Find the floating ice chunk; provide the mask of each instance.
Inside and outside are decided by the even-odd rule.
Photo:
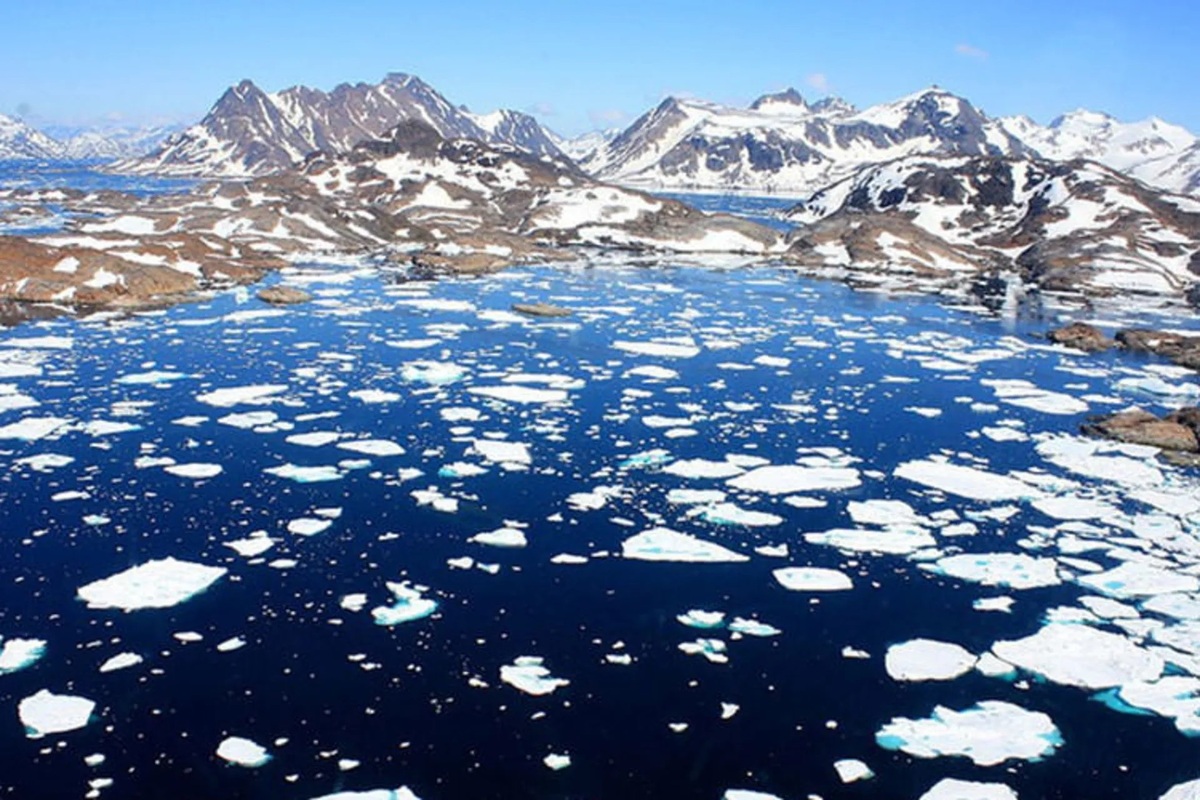
[[[945,777],[923,794],[918,800],[1019,800],[1017,793],[1007,785],[1001,783],[968,781]]]
[[[787,543],[783,543],[778,545],[761,545],[754,548],[754,552],[765,557],[782,558],[787,558],[789,554],[789,547]]]
[[[608,503],[609,499],[620,495],[620,487],[600,486],[589,492],[580,492],[569,495],[566,499],[567,505],[575,511],[592,511],[601,509]]]
[[[382,626],[391,626],[424,618],[433,614],[438,606],[437,602],[423,596],[421,591],[413,587],[407,582],[388,582],[387,587],[393,594],[395,601],[392,606],[382,606],[372,609],[372,616],[376,624]]]
[[[743,509],[732,503],[725,502],[710,506],[701,510],[701,516],[704,520],[715,524],[726,525],[737,525],[749,527],[759,527],[779,525],[784,521],[782,517],[769,513]]]
[[[469,372],[466,368],[454,363],[422,360],[404,364],[401,370],[401,379],[411,383],[421,383],[434,386],[449,385],[462,379]]]
[[[726,460],[718,461],[698,458],[675,461],[662,469],[664,473],[686,478],[714,479],[727,478],[740,475],[744,472],[742,468]]]
[[[376,439],[363,439],[339,442],[336,446],[340,449],[378,457],[387,457],[403,455],[405,451],[403,447],[391,441]]]
[[[901,555],[936,546],[937,542],[933,536],[923,529],[914,527],[893,527],[886,530],[836,529],[825,532],[804,534],[804,538],[808,543],[830,546],[849,551],[882,553]]]
[[[660,449],[655,449],[635,454],[627,458],[619,464],[621,469],[643,468],[656,467],[670,461],[671,457],[668,451]]]
[[[1172,400],[1188,403],[1194,402],[1194,398],[1200,398],[1200,386],[1189,383],[1170,383],[1157,377],[1149,377],[1139,378],[1132,377],[1119,379],[1115,385],[1117,389],[1130,392],[1149,395],[1159,398],[1168,398]]]
[[[367,605],[368,598],[365,593],[352,593],[343,596],[339,601],[339,606],[344,609],[354,612],[359,612]]]
[[[1041,491],[1016,479],[996,474],[980,469],[930,460],[916,460],[903,463],[894,470],[895,477],[907,480],[954,495],[980,501],[995,501],[1038,498],[1042,495]]]
[[[503,527],[496,530],[477,534],[469,538],[468,542],[503,548],[519,548],[527,546],[528,542],[525,533],[520,529],[509,527]]]
[[[1063,436],[1044,439],[1035,448],[1047,461],[1075,474],[1137,488],[1160,488],[1165,482],[1162,471],[1152,464],[1126,455],[1102,455],[1101,452],[1109,452],[1108,448],[1128,446]]]
[[[255,411],[229,414],[217,419],[218,423],[237,428],[249,430],[257,427],[269,425],[278,420],[278,414],[271,411]]]
[[[1011,613],[1011,607],[1015,601],[1012,597],[1006,596],[998,597],[980,598],[973,601],[973,609],[981,611],[990,611],[1006,613]]]
[[[525,693],[536,696],[548,695],[561,687],[569,685],[569,680],[553,677],[544,664],[544,658],[531,656],[517,657],[513,665],[505,665],[500,668],[500,680]]]
[[[720,490],[671,489],[666,496],[669,503],[680,505],[703,504],[714,504],[722,502],[726,498],[726,493]]]
[[[473,387],[467,390],[472,394],[511,403],[523,404],[542,403],[558,403],[567,400],[568,394],[567,390],[534,388],[520,385],[502,385],[498,386],[489,386]]]
[[[299,536],[314,536],[328,529],[332,524],[331,520],[306,517],[290,520],[287,526],[288,532]]]
[[[885,668],[890,677],[898,681],[952,680],[970,671],[977,662],[977,657],[957,644],[921,638],[890,646],[885,657]]]
[[[274,546],[275,541],[263,532],[258,532],[258,536],[254,534],[246,538],[225,542],[224,545],[232,549],[243,557],[251,558],[262,554]]]
[[[101,664],[98,672],[105,673],[128,668],[138,665],[144,661],[143,657],[136,653],[128,652],[124,652],[111,657]]]
[[[1136,681],[1152,681],[1158,678],[1164,669],[1164,662],[1159,656],[1135,644],[1124,636],[1100,630],[1087,625],[1050,623],[1033,635],[1017,640],[996,642],[991,649],[998,657],[1018,667],[1038,674],[1055,683],[1091,689],[1102,689]]]
[[[209,479],[223,472],[223,468],[220,464],[204,463],[187,463],[185,464],[173,464],[164,467],[164,471],[175,476],[200,480]]]
[[[361,791],[342,791],[311,799],[315,800],[421,800],[407,787],[400,787],[394,790],[380,789]]]
[[[863,761],[855,759],[842,759],[835,762],[833,766],[843,784],[848,784],[858,781],[870,779],[874,777],[874,773]]]
[[[1002,380],[983,379],[979,382],[983,385],[992,388],[997,398],[1002,402],[1012,405],[1042,412],[1047,414],[1068,415],[1083,413],[1087,411],[1089,407],[1087,403],[1072,396],[1042,389],[1027,381],[1018,379]]]
[[[837,570],[824,568],[810,567],[788,567],[774,570],[772,574],[776,581],[785,588],[792,591],[839,591],[853,589],[853,582],[849,576]]]
[[[722,800],[782,800],[782,798],[772,794],[752,790],[738,789],[727,789],[722,796]]]
[[[1194,592],[1200,589],[1200,580],[1196,576],[1177,571],[1168,570],[1146,564],[1130,561],[1114,568],[1100,573],[1082,576],[1077,579],[1078,583],[1108,596],[1120,598],[1133,598],[1180,592]]]
[[[245,639],[240,636],[234,636],[217,644],[215,648],[218,652],[226,653],[235,651],[244,647],[247,643]]]
[[[129,385],[164,384],[192,377],[185,373],[170,371],[153,370],[147,372],[127,374],[116,379],[116,383]]]
[[[278,477],[292,480],[298,483],[310,483],[337,480],[342,478],[342,474],[336,466],[325,466],[305,467],[288,463],[277,467],[265,468],[264,472]]]
[[[532,461],[528,444],[490,439],[475,439],[470,450],[484,459],[487,463],[504,464],[530,465]]]
[[[25,727],[27,737],[37,739],[49,734],[60,733],[78,729],[87,725],[95,708],[95,702],[84,697],[53,694],[44,688],[36,693],[21,700],[17,707],[20,720]]]
[[[1025,589],[1057,585],[1061,583],[1057,573],[1057,564],[1053,559],[1032,557],[1024,554],[1004,553],[981,553],[977,554],[960,554],[940,558],[933,565],[922,564],[921,569],[987,586],[1001,586],[1016,589]]]
[[[39,639],[14,638],[6,640],[0,650],[0,675],[10,674],[26,668],[37,662],[45,653],[47,641]]]
[[[740,490],[773,494],[788,494],[800,492],[849,489],[861,485],[859,470],[851,467],[824,466],[781,465],[777,466],[763,466],[727,481],[728,485]]]
[[[228,387],[197,395],[196,400],[202,403],[218,407],[231,407],[241,404],[260,404],[272,402],[277,395],[287,390],[287,384],[260,384],[235,387]]]
[[[1057,496],[1037,499],[1032,503],[1033,507],[1050,517],[1061,520],[1085,520],[1089,519],[1102,520],[1112,519],[1120,514],[1119,509],[1112,505],[1103,501],[1073,496]]]
[[[1124,685],[1115,690],[1117,700],[1134,708],[1147,711],[1174,720],[1178,730],[1188,736],[1200,736],[1200,679],[1190,676],[1175,675],[1165,677],[1153,682],[1137,682]],[[1097,698],[1107,702],[1108,691]]]
[[[686,626],[699,629],[714,629],[722,626],[726,616],[724,612],[693,609],[676,616],[677,621]]]
[[[1185,620],[1200,620],[1200,596],[1193,594],[1165,594],[1151,597],[1141,604],[1143,609],[1175,618]]]
[[[859,525],[886,526],[896,525],[917,526],[928,523],[908,504],[900,500],[872,499],[864,501],[850,501],[847,505],[847,510],[852,520]]]
[[[938,705],[928,719],[894,718],[876,733],[876,742],[887,750],[898,750],[920,758],[931,758],[941,756],[966,756],[978,766],[994,766],[1010,759],[1035,761],[1052,754],[1062,743],[1061,735],[1049,716],[1005,702],[992,700],[982,702],[961,712]]]
[[[74,457],[53,453],[43,453],[14,460],[15,464],[27,466],[38,472],[49,472],[75,462]]]
[[[245,767],[253,768],[262,766],[270,761],[271,757],[266,749],[252,740],[240,737],[232,736],[223,740],[219,745],[216,751],[218,757],[230,763]]]
[[[396,402],[402,399],[401,394],[375,389],[364,389],[349,392],[349,397],[360,401],[365,404],[382,404]]]
[[[719,639],[702,638],[691,642],[679,643],[678,648],[687,655],[702,655],[709,661],[713,663],[727,663],[729,659],[726,654],[727,646],[725,642]]]
[[[14,439],[24,441],[35,441],[46,437],[58,431],[71,423],[70,419],[54,417],[32,418],[27,417],[17,422],[0,427],[0,439]]]
[[[148,608],[165,608],[181,603],[202,592],[228,571],[224,568],[212,567],[167,557],[142,563],[107,578],[90,583],[78,589],[77,596],[87,602],[90,608],[119,608],[127,611]]]
[[[652,380],[656,380],[665,381],[678,379],[679,373],[675,370],[655,365],[643,365],[626,371],[624,374],[627,377],[640,377]]]
[[[580,565],[588,563],[589,559],[586,557],[568,553],[561,553],[554,556],[550,559],[551,563],[559,565]]]
[[[652,561],[701,562],[707,563],[748,561],[749,557],[731,550],[712,542],[665,528],[653,528],[635,535],[625,540],[621,546],[624,558]]]
[[[736,617],[728,624],[728,630],[732,633],[755,637],[768,637],[778,635],[783,632],[774,626],[751,619]]]
[[[618,340],[611,343],[614,348],[631,354],[675,358],[690,358],[699,354],[701,350],[695,343],[677,342],[645,342],[623,341]]]
[[[556,771],[564,769],[571,765],[571,760],[568,754],[559,754],[551,753],[544,757],[543,762],[547,768]]]

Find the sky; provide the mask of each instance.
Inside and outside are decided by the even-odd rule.
[[[934,84],[967,98],[991,116],[1025,113],[1042,123],[1081,106],[1129,120],[1155,115],[1200,133],[1200,62],[1192,50],[1200,22],[1200,4],[1192,0],[1056,0],[985,2],[966,0],[811,2],[800,0],[507,0],[500,2],[477,0],[342,0],[203,0],[1,0],[0,111],[42,125],[197,121],[229,86],[247,77],[269,92],[300,84],[328,90],[342,82],[377,82],[390,71],[419,75],[453,102],[483,113],[504,106],[534,113],[547,126],[566,135],[627,124],[670,93],[744,105],[763,93],[794,86],[808,98],[835,94],[861,107],[891,100]]]

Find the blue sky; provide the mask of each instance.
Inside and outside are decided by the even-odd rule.
[[[1042,122],[1078,106],[1102,110],[1127,120],[1156,115],[1200,133],[1200,63],[1192,50],[1200,22],[1200,4],[1190,0],[1138,2],[1047,0],[884,2],[869,0],[812,3],[795,0],[644,0],[372,1],[92,0],[6,0],[0,30],[0,111],[44,123],[91,122],[107,118],[196,120],[229,85],[247,77],[269,91],[300,83],[328,90],[340,82],[375,82],[391,71],[418,74],[453,101],[483,112],[502,105],[529,111],[567,135],[628,122],[667,94],[685,94],[743,104],[763,93],[793,85],[807,95],[837,94],[860,106],[887,101],[934,83],[968,98],[991,115],[1027,113]]]

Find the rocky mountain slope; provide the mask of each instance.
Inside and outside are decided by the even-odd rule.
[[[53,159],[62,157],[62,145],[42,132],[17,119],[0,114],[0,159]]]
[[[1097,295],[1128,293],[1182,297],[1200,280],[1200,200],[1161,192],[1093,161],[1054,162],[1027,158],[912,156],[867,169],[822,191],[790,210],[786,218],[801,225],[792,236],[789,254],[799,262],[814,267],[843,267],[853,264],[857,270],[935,276],[1010,272],[1041,288]]]
[[[1066,114],[1045,127],[1026,117],[990,118],[966,100],[934,87],[897,100],[859,111],[837,97],[809,103],[795,89],[763,96],[744,110],[698,100],[668,98],[616,136],[594,144],[591,151],[576,156],[583,168],[603,179],[644,188],[681,190],[762,192],[805,195],[868,166],[912,155],[976,155],[1041,158],[1063,162],[1086,157],[1161,188],[1180,193],[1200,192],[1200,150],[1196,137],[1186,130],[1155,118],[1128,124],[1104,114],[1082,110]]]
[[[427,122],[409,119],[380,139],[367,140],[344,153],[316,152],[297,167],[254,180],[209,183],[186,194],[141,198],[113,192],[84,193],[55,190],[0,190],[0,205],[28,208],[50,203],[77,214],[65,231],[32,239],[0,236],[0,299],[82,305],[137,305],[202,289],[250,281],[289,259],[308,255],[367,254],[394,263],[463,272],[497,269],[512,263],[577,259],[580,245],[644,252],[765,254],[782,251],[782,240],[773,230],[733,217],[705,214],[682,204],[593,181],[564,158],[537,156],[509,145],[489,145],[473,139],[447,139]]]
[[[345,152],[360,142],[378,137],[403,120],[420,120],[446,138],[469,138],[486,142],[507,143],[540,155],[559,155],[558,149],[533,118],[512,110],[477,116],[455,106],[418,77],[391,73],[379,84],[343,84],[328,92],[301,86],[267,94],[248,79],[227,90],[200,123],[168,139],[161,148],[142,159],[122,163],[116,168],[137,173],[208,176],[238,176],[263,175],[290,168],[315,151]]]
[[[868,163],[879,163],[918,153],[1021,156],[1032,154],[1025,145],[963,99],[934,87],[890,103],[859,111],[833,97],[811,105],[793,90],[760,98],[747,109],[735,109],[704,101],[669,98],[581,162],[582,167],[603,179],[633,186],[676,189],[729,190],[790,193],[810,191],[846,176]]]

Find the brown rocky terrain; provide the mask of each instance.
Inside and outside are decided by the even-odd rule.
[[[1165,331],[1132,328],[1117,330],[1114,339],[1109,339],[1096,327],[1083,323],[1075,322],[1049,332],[1046,337],[1053,342],[1087,352],[1101,352],[1115,346],[1129,352],[1154,354],[1165,358],[1180,366],[1200,371],[1200,336],[1191,336]]]

